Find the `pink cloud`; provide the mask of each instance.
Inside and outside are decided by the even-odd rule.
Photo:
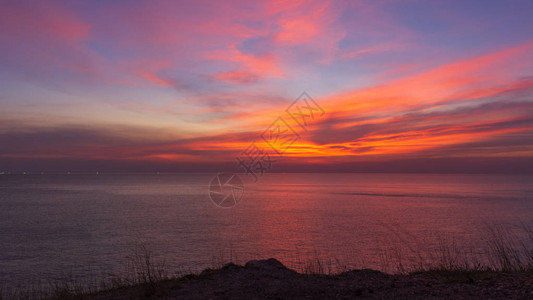
[[[0,3],[0,39],[14,43],[34,39],[40,40],[51,39],[67,43],[75,43],[81,40],[85,40],[89,37],[90,25],[82,21],[75,15],[71,12],[60,7],[49,3],[37,2],[32,3],[15,1],[13,2],[4,2]]]
[[[228,72],[218,73],[215,77],[217,80],[224,81],[229,83],[246,84],[252,83],[257,81],[259,77],[258,75],[250,72],[244,71],[232,71]]]

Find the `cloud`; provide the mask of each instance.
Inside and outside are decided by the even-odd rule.
[[[514,135],[523,139],[518,145],[523,146],[529,145],[529,150],[519,150],[510,148],[510,144],[500,144],[498,152],[494,151],[494,155],[500,154],[501,150],[507,147],[508,156],[512,154],[525,156],[533,154],[533,142],[529,138],[533,129],[533,120],[530,113],[533,109],[533,101],[520,99],[520,95],[530,95],[533,91],[533,84],[524,87],[511,92],[506,91],[488,97],[465,103],[461,106],[453,107],[440,106],[431,110],[408,111],[398,115],[384,118],[366,118],[332,117],[315,125],[309,140],[315,145],[320,145],[324,150],[320,155],[329,156],[389,155],[406,154],[419,157],[430,157],[438,153],[443,156],[467,156],[474,148],[469,150],[467,146],[458,146],[463,152],[453,153],[449,151],[450,147],[461,145],[469,145],[487,143],[493,140],[501,140],[502,136]],[[473,155],[485,156],[491,150],[488,148],[482,151],[473,151]]]
[[[143,128],[128,126],[115,126],[111,128],[102,126],[90,126],[70,125],[66,124],[49,128],[36,127],[19,124],[19,126],[12,125],[10,130],[0,132],[0,142],[3,146],[0,150],[0,157],[7,158],[50,159],[48,158],[65,159],[104,160],[141,160],[148,161],[162,159],[203,163],[217,161],[232,160],[232,156],[243,150],[255,136],[255,133],[248,133],[244,132],[220,135],[209,135],[190,138],[178,136],[163,128]]]
[[[297,142],[287,154],[288,159],[312,163],[352,161],[366,159],[466,157],[470,149],[480,157],[530,157],[531,110],[533,43],[510,31],[518,41],[487,38],[491,44],[461,39],[447,45],[438,44],[428,33],[456,34],[458,26],[447,26],[424,15],[412,20],[413,12],[401,10],[403,3],[363,1],[192,1],[155,0],[151,1],[74,3],[63,1],[36,2],[14,1],[0,3],[0,55],[3,117],[25,122],[21,125],[0,121],[1,156],[5,158],[159,161],[187,161],[196,163],[232,160],[232,155],[247,146],[280,114],[303,89],[309,91],[326,111],[326,118],[309,126],[309,133]],[[44,90],[43,86],[58,86],[62,88]],[[43,127],[31,125],[37,118]],[[430,25],[421,28],[415,21]],[[505,151],[505,141],[513,147]]]
[[[2,1],[0,5],[0,64],[5,72],[20,80],[34,80],[38,79],[50,83],[69,75],[71,79],[84,80],[91,78],[97,73],[92,61],[90,52],[82,44],[90,38],[91,24],[81,20],[76,14],[57,3],[21,1]]]
[[[226,72],[220,73],[215,76],[215,79],[218,80],[230,83],[244,84],[248,84],[256,82],[259,80],[259,76],[253,73],[252,73],[245,71],[229,71],[231,72]]]

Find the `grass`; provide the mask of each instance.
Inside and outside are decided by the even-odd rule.
[[[525,239],[519,238],[517,232],[501,226],[495,227],[489,227],[489,232],[492,237],[489,241],[488,244],[491,262],[495,269],[507,272],[531,272],[533,269],[533,229],[522,224],[521,229],[522,233],[528,238]]]
[[[110,274],[108,279],[103,281],[96,287],[88,287],[89,285],[78,282],[72,276],[66,279],[53,281],[35,286],[10,290],[0,287],[0,300],[15,299],[31,300],[36,299],[56,299],[60,300],[81,299],[84,295],[96,293],[105,290],[116,290],[133,287],[137,288],[142,291],[144,297],[149,297],[157,293],[159,284],[161,281],[177,279],[178,275],[169,275],[165,267],[165,262],[161,260],[156,260],[150,250],[143,244],[137,244],[130,254],[126,256],[125,275]]]
[[[439,235],[437,247],[431,247],[423,241],[418,240],[411,235],[408,240],[404,237],[399,237],[402,242],[403,247],[397,248],[384,249],[384,266],[393,266],[393,273],[407,274],[405,273],[438,271],[447,272],[481,272],[485,271],[498,272],[533,272],[533,229],[523,224],[515,228],[500,226],[486,226],[479,234],[484,237],[484,244],[468,247],[459,247],[454,236],[444,235]]]
[[[500,226],[488,225],[478,233],[485,238],[483,243],[470,247],[461,247],[454,236],[441,234],[436,237],[437,245],[418,238],[405,231],[392,230],[390,237],[395,239],[395,242],[389,241],[382,244],[399,245],[381,249],[381,261],[379,269],[387,273],[404,274],[413,274],[425,272],[440,272],[450,274],[471,274],[475,273],[482,274],[497,272],[533,272],[533,228],[523,224],[514,228]],[[306,274],[338,274],[349,270],[346,264],[342,264],[339,259],[329,260],[322,259],[320,255],[316,255],[303,262],[299,261],[297,271]],[[360,265],[365,266],[364,262]]]
[[[477,245],[477,249],[460,247],[455,238],[449,235],[439,235],[437,246],[418,239],[407,232],[395,231],[390,235],[400,241],[400,247],[391,247],[382,249],[381,269],[389,273],[407,274],[432,273],[448,276],[450,281],[466,281],[486,278],[497,272],[533,272],[533,228],[523,225],[514,228],[499,226],[488,226],[481,234],[485,237],[483,245]],[[72,278],[33,287],[10,290],[0,286],[0,300],[11,299],[80,299],[85,295],[104,290],[118,290],[128,288],[137,288],[144,297],[150,297],[158,294],[161,283],[167,281],[178,283],[197,276],[193,274],[176,273],[170,274],[167,270],[164,260],[156,259],[151,251],[144,244],[138,244],[127,257],[126,270],[125,275],[111,275],[97,287],[87,288],[87,284],[82,284]],[[329,275],[342,273],[351,269],[337,259],[324,260],[316,252],[314,257],[305,260],[299,259],[296,271],[305,274],[322,274]],[[228,258],[224,258],[223,253],[213,259],[213,269],[220,269],[229,262],[233,262],[235,259],[232,248]]]

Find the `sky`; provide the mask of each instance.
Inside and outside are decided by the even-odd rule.
[[[533,172],[533,1],[524,0],[500,1],[415,1],[182,1],[142,0],[46,1],[0,0],[0,172],[150,172],[213,171],[238,169],[236,159],[254,144],[266,152],[273,150],[263,136],[280,116],[298,137],[276,159],[271,171],[378,172],[419,172],[516,173]],[[324,113],[311,116],[304,128],[288,117],[286,110],[304,91]]]

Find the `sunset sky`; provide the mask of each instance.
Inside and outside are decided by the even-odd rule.
[[[235,168],[236,156],[260,138],[261,133],[305,90],[324,110],[324,115],[312,122],[274,167],[273,171],[430,172],[533,172],[533,1],[524,0],[500,1],[208,1],[40,1],[0,0],[0,171],[27,172],[214,171]]]

